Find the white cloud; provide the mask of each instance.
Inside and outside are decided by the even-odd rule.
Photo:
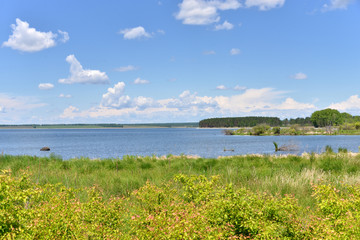
[[[281,110],[300,110],[315,109],[315,106],[313,104],[303,103],[296,102],[294,99],[290,98],[286,98],[286,100],[280,104],[277,108]]]
[[[50,31],[48,32],[42,32],[38,31],[34,28],[30,28],[28,23],[17,18],[16,20],[16,24],[12,24],[11,27],[13,31],[12,35],[10,35],[8,40],[1,45],[7,47],[25,52],[34,52],[43,50],[55,46],[58,35]],[[59,33],[62,37],[58,40],[65,42],[69,40],[69,36],[67,32],[59,30]]]
[[[123,34],[124,39],[129,39],[146,38],[150,38],[151,36],[151,34],[147,33],[143,27],[141,26],[140,26],[133,28],[129,29],[125,29],[120,31],[120,34]]]
[[[143,110],[147,108],[149,108],[157,104],[154,99],[146,97],[140,96],[132,100],[132,107],[134,107],[139,110]]]
[[[180,11],[175,15],[176,19],[181,20],[184,24],[199,25],[205,25],[217,22],[221,19],[220,18],[217,10],[223,10],[238,9],[241,5],[238,0],[214,0],[210,1],[204,0],[183,0],[179,5]]]
[[[328,4],[324,4],[322,9],[323,11],[327,11],[339,9],[347,9],[348,5],[349,5],[355,1],[353,0],[330,0],[330,3]]]
[[[0,113],[4,113],[5,112],[5,108],[2,106],[0,106]]]
[[[350,96],[347,100],[342,102],[336,103],[331,104],[328,108],[340,110],[339,111],[358,110],[360,110],[360,99],[358,95],[352,95],[354,96]]]
[[[70,98],[73,97],[69,94],[61,94],[60,93],[59,98]]]
[[[35,109],[46,106],[46,103],[41,103],[38,99],[34,97],[22,96],[14,96],[3,93],[0,93],[0,104],[2,115],[0,122],[3,123],[13,124],[29,122],[29,118],[27,114],[31,114]]]
[[[85,71],[82,66],[78,60],[76,59],[74,55],[71,55],[67,56],[66,60],[70,65],[70,76],[67,78],[63,79],[59,79],[58,83],[69,84],[80,83],[85,84],[89,83],[90,84],[105,84],[109,82],[108,79],[109,79],[105,72],[101,72],[98,70],[89,70],[85,69]]]
[[[116,69],[114,70],[121,72],[133,71],[138,69],[138,67],[131,65],[127,65],[129,66],[123,66]]]
[[[217,53],[215,51],[211,50],[207,51],[205,51],[204,50],[203,55],[214,55]]]
[[[230,51],[230,55],[237,55],[241,53],[240,49],[236,48],[232,48]]]
[[[50,83],[42,83],[38,85],[38,88],[41,90],[49,90],[55,87],[54,86],[54,85]]]
[[[234,90],[240,91],[248,89],[246,87],[237,85],[234,87]]]
[[[226,86],[222,85],[220,85],[215,88],[218,90],[226,90],[227,89]]]
[[[223,24],[219,24],[215,26],[215,29],[216,31],[221,30],[229,30],[233,29],[234,25],[230,23],[227,21],[226,20]]]
[[[229,97],[221,96],[210,97],[208,96],[200,96],[187,90],[183,92],[176,98],[161,99],[157,100],[149,97],[140,96],[135,98],[132,98],[124,94],[125,83],[119,82],[113,88],[109,88],[106,94],[104,94],[100,105],[87,110],[81,111],[72,106],[64,110],[61,118],[107,118],[116,116],[119,117],[130,117],[127,119],[133,119],[136,117],[143,119],[153,118],[159,121],[159,117],[163,117],[167,119],[198,119],[204,117],[221,116],[244,116],[249,115],[278,116],[282,117],[297,116],[311,113],[316,107],[312,104],[298,102],[293,99],[288,97],[284,97],[285,92],[275,90],[270,88],[254,89],[248,89],[241,94],[234,95]]]
[[[106,107],[119,108],[123,108],[129,106],[130,101],[130,97],[123,94],[125,86],[125,82],[119,82],[112,88],[108,88],[108,89],[107,93],[103,94],[101,104],[101,106]]]
[[[308,76],[304,73],[300,72],[298,73],[297,73],[291,76],[293,79],[300,80],[304,80],[308,78]]]
[[[59,40],[64,43],[68,41],[70,38],[68,33],[60,30],[58,30],[59,34],[63,37]]]
[[[72,119],[79,116],[76,115],[79,113],[79,109],[73,106],[68,106],[70,107],[66,108],[60,116],[62,118],[68,118]]]
[[[257,7],[262,11],[270,10],[270,9],[278,7],[282,7],[284,5],[285,1],[286,0],[246,0],[245,3],[246,7]]]
[[[151,83],[147,80],[145,80],[143,79],[138,78],[134,80],[134,84],[146,84]]]

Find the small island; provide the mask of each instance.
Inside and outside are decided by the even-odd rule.
[[[322,110],[316,111],[309,117],[292,119],[287,119],[282,120],[277,117],[259,117],[255,116],[251,117],[216,118],[202,120],[198,123],[200,128],[229,128],[224,130],[225,135],[251,135],[258,136],[281,135],[360,135],[360,116],[353,116],[350,114],[345,112],[341,113],[337,110],[333,109],[326,109]]]

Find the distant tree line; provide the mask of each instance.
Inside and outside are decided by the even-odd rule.
[[[260,124],[266,124],[272,126],[279,126],[283,123],[282,122],[278,117],[234,117],[230,118],[214,118],[202,120],[199,123],[199,127],[205,127],[209,128],[220,127],[253,127]]]
[[[353,116],[347,112],[341,113],[337,110],[331,109],[325,109],[323,110],[315,111],[310,117],[302,118],[287,119],[281,120],[277,117],[242,117],[220,118],[213,118],[201,120],[199,123],[199,127],[215,128],[216,127],[253,127],[261,124],[265,124],[272,127],[284,127],[292,125],[307,126],[322,127],[326,127],[339,126],[343,124],[356,124],[360,126],[360,116]]]

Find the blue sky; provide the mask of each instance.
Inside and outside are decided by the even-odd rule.
[[[330,107],[360,116],[360,2],[356,0],[137,0],[128,1],[108,0],[65,0],[59,1],[37,0],[0,0],[0,124],[107,123],[190,122],[212,117],[247,116],[277,116],[281,118],[307,117],[314,111]]]

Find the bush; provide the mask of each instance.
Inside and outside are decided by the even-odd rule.
[[[270,129],[270,126],[265,124],[262,124],[258,125],[254,127],[253,128],[253,135],[261,135],[265,133],[266,133],[266,131]]]
[[[274,135],[280,135],[281,128],[279,127],[273,127],[273,129],[272,130]]]
[[[231,184],[221,186],[218,175],[214,177],[178,175],[173,180],[158,186],[149,182],[126,198],[112,198],[104,201],[102,191],[96,187],[88,189],[78,189],[66,188],[60,184],[41,186],[30,181],[27,173],[16,179],[8,170],[0,174],[0,239],[7,239],[360,239],[360,185],[343,185],[336,187],[330,184],[311,185],[315,202],[312,209],[301,207],[292,195],[281,196],[258,192],[256,193],[244,188],[235,189]],[[85,198],[80,202],[78,194],[86,194]]]

